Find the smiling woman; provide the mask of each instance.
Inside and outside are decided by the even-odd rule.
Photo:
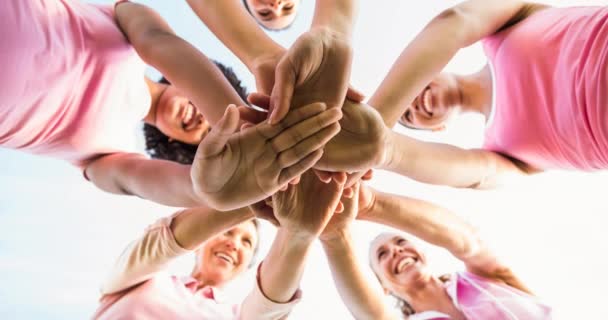
[[[243,3],[248,12],[253,16],[260,25],[269,30],[274,30],[272,31],[281,30],[290,27],[297,15],[301,0],[243,0]]]

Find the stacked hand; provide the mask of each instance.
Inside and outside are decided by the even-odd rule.
[[[323,103],[315,103],[292,111],[276,125],[271,125],[266,121],[238,132],[240,119],[238,110],[233,106],[229,106],[222,118],[200,144],[190,171],[195,193],[213,207],[220,210],[229,210],[246,206],[268,197],[312,167],[323,155],[322,147],[340,130],[337,122],[342,116],[340,110],[336,109],[327,110]]]

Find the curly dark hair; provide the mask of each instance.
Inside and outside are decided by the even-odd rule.
[[[192,164],[198,145],[194,145],[171,139],[154,126],[144,122],[143,130],[145,139],[146,151],[152,158],[157,159],[169,160],[183,164]],[[213,61],[222,72],[236,91],[243,101],[247,101],[247,89],[242,85],[240,80],[231,68],[224,65],[216,61]],[[163,77],[157,82],[167,84],[171,84],[166,78]]]

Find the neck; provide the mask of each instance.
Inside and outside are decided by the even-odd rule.
[[[190,276],[194,278],[198,281],[197,290],[207,286],[216,287],[220,287],[220,285],[214,281],[211,280],[207,278],[199,271],[196,265]]]
[[[436,311],[447,314],[453,319],[463,319],[462,315],[456,307],[447,292],[442,281],[436,277],[431,277],[429,280],[417,286],[411,287],[406,291],[410,303],[417,313],[425,311]]]
[[[159,102],[162,95],[168,86],[164,84],[153,81],[146,77],[145,76],[145,80],[148,87],[151,98],[151,102],[148,114],[147,114],[143,120],[146,123],[153,125],[155,125],[156,121],[156,114],[157,106]]]
[[[491,112],[492,106],[492,81],[491,72],[488,65],[487,65],[478,72],[473,74],[462,76],[457,76],[458,86],[460,90],[462,112],[472,112],[481,114],[488,118]]]

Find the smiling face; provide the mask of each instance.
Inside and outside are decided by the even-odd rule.
[[[205,242],[203,246],[197,250],[197,264],[198,268],[197,272],[200,273],[206,282],[215,286],[220,286],[230,281],[245,271],[248,267],[253,258],[254,253],[258,240],[257,230],[252,219],[238,225],[221,234],[218,235]]]
[[[440,130],[444,128],[448,120],[457,114],[462,103],[461,91],[455,76],[447,73],[441,73],[426,87],[419,93],[411,104],[407,107],[398,122],[407,127],[418,129],[435,130]]]
[[[378,236],[372,243],[370,249],[370,261],[371,267],[385,289],[392,293],[399,292],[407,292],[407,289],[429,280],[431,276],[427,268],[426,259],[423,253],[410,242],[401,236],[394,234],[385,233]]]
[[[209,124],[195,106],[173,85],[168,85],[161,95],[156,106],[155,121],[155,126],[163,133],[171,138],[185,143],[197,145],[208,132],[210,128]]]
[[[297,14],[301,0],[244,0],[247,7],[250,13],[255,19],[256,21],[267,29],[276,30],[284,29],[292,24]]]

